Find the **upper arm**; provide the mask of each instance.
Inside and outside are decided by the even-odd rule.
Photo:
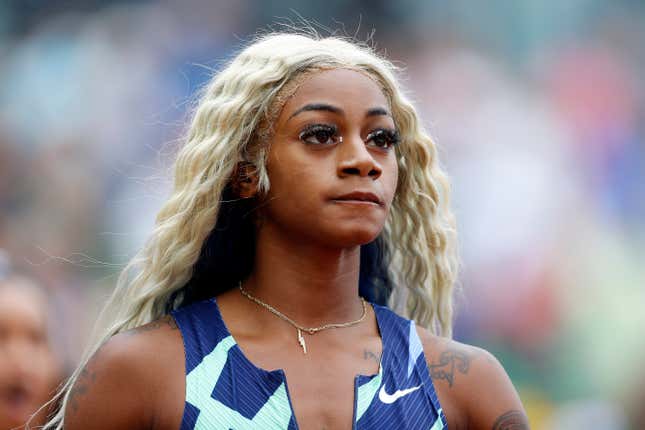
[[[424,329],[419,328],[419,332],[435,389],[448,420],[449,428],[458,429],[471,429],[502,430],[506,429],[527,430],[529,427],[525,412],[519,397],[504,368],[492,354],[482,349],[432,335]]]
[[[473,353],[476,358],[473,362],[472,370],[467,383],[469,395],[464,399],[466,408],[468,412],[469,429],[501,430],[506,429],[529,430],[529,424],[519,396],[505,370],[496,358],[487,351],[479,348],[473,348]]]
[[[164,377],[155,370],[155,362],[153,358],[156,350],[155,340],[151,335],[141,334],[142,329],[116,335],[104,344],[92,357],[82,370],[71,389],[65,408],[64,427],[67,430],[93,429],[97,430],[144,429],[150,428],[154,419],[156,395],[159,389],[158,381]]]

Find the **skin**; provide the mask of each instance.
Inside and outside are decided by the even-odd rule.
[[[382,230],[395,192],[398,177],[395,149],[384,147],[373,136],[374,130],[394,128],[387,100],[376,83],[362,72],[338,69],[315,73],[304,82],[284,106],[276,122],[267,164],[271,189],[259,208],[256,260],[253,273],[244,283],[245,289],[306,327],[355,320],[361,315],[362,307],[358,298],[359,246],[375,239]],[[382,346],[374,313],[370,306],[366,319],[348,328],[322,331],[313,336],[305,334],[309,354],[303,355],[294,327],[242,296],[236,288],[217,297],[225,324],[246,356],[258,366],[268,370],[284,368],[296,417],[300,429],[346,429],[352,427],[353,383],[355,375],[377,373]],[[184,406],[185,380],[184,356],[181,334],[169,316],[136,330],[116,335],[96,353],[73,388],[65,416],[65,429],[179,429]],[[421,327],[419,331],[431,374],[450,429],[529,429],[523,407],[504,369],[489,352],[432,335]],[[323,133],[314,138],[302,138],[303,129],[321,123],[337,127],[333,140]],[[377,195],[381,204],[338,200],[338,196],[359,190]],[[254,196],[256,181],[239,184],[242,197]]]
[[[25,423],[49,398],[59,376],[59,366],[47,340],[46,319],[46,303],[42,294],[37,288],[23,280],[11,279],[0,283],[0,429],[24,428]],[[32,425],[42,424],[45,413],[41,413],[32,421]]]

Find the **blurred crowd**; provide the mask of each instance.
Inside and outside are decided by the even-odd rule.
[[[453,205],[459,226],[462,267],[457,304],[456,339],[488,348],[499,357],[519,390],[534,429],[645,429],[645,371],[640,363],[645,359],[645,154],[645,6],[636,1],[579,0],[574,2],[527,0],[522,2],[326,1],[307,4],[283,0],[128,2],[95,0],[87,2],[8,2],[0,4],[0,243],[13,272],[25,274],[36,287],[20,288],[46,300],[52,318],[46,322],[56,382],[71,370],[79,358],[99,308],[114,285],[119,270],[142,244],[169,189],[171,157],[180,143],[198,90],[227,59],[259,30],[303,27],[300,16],[308,18],[323,35],[334,30],[368,40],[404,69],[404,84],[439,147],[440,158],[453,184]],[[0,326],[0,386],[9,348]],[[0,305],[20,300],[0,290]]]

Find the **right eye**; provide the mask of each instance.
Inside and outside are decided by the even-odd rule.
[[[338,139],[337,132],[337,127],[332,125],[316,124],[306,127],[299,135],[299,139],[308,144],[315,145],[329,145],[337,143]]]

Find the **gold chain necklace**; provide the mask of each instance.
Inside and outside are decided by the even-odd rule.
[[[362,305],[362,315],[356,320],[343,323],[333,323],[315,327],[303,327],[270,305],[264,302],[252,295],[242,287],[241,281],[239,287],[241,294],[250,300],[266,309],[272,313],[295,327],[297,330],[298,341],[305,355],[307,351],[305,340],[302,334],[303,331],[313,335],[320,331],[333,328],[343,328],[355,325],[361,322],[365,319],[367,311],[366,302],[361,296],[360,298]]]

